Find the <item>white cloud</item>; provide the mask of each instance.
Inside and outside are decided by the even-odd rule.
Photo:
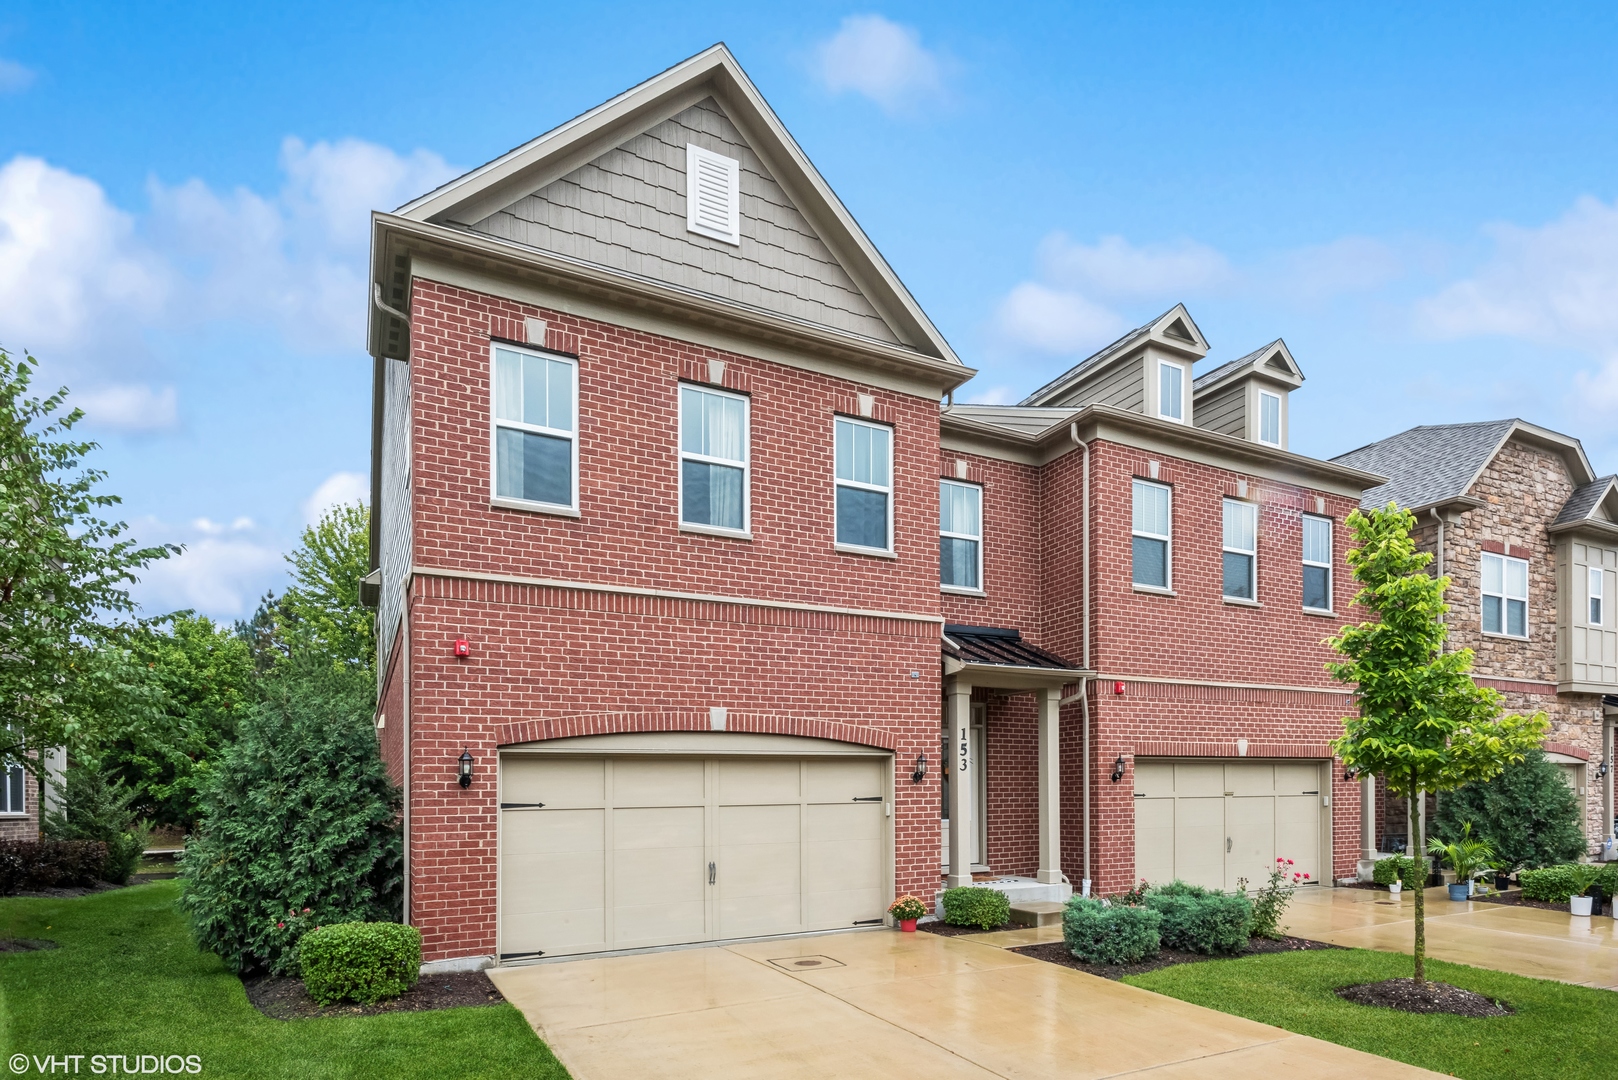
[[[251,519],[239,518],[228,527],[201,517],[186,526],[167,526],[148,518],[134,523],[133,532],[144,540],[154,537],[184,543],[185,551],[148,567],[130,592],[148,615],[189,608],[214,618],[227,619],[247,616],[259,597],[284,572],[285,562],[279,549],[258,539]]]
[[[1064,354],[1091,350],[1117,337],[1126,327],[1121,316],[1075,292],[1053,288],[1037,282],[1023,282],[1014,287],[1001,303],[996,314],[997,329],[1013,344],[1049,354]]]
[[[1598,420],[1605,426],[1604,430],[1611,432],[1612,416],[1618,412],[1618,358],[1607,359],[1603,366],[1593,373],[1581,371],[1574,375],[1575,392],[1573,400],[1576,411],[1592,420]]]
[[[323,481],[303,504],[304,517],[307,524],[315,524],[324,513],[336,506],[358,502],[368,502],[369,492],[369,478],[357,472],[336,472]]]
[[[1390,244],[1370,237],[1346,236],[1324,244],[1307,246],[1285,252],[1258,278],[1267,291],[1283,293],[1303,302],[1319,302],[1339,295],[1372,292],[1406,274],[1406,258]]]
[[[173,427],[177,421],[177,399],[175,387],[168,386],[158,389],[142,384],[115,384],[73,394],[68,401],[85,411],[88,422],[96,426],[134,432],[149,432]]]
[[[1038,258],[1043,275],[1050,281],[1094,295],[1130,299],[1175,296],[1224,284],[1233,276],[1227,258],[1213,248],[1187,240],[1173,244],[1137,246],[1116,235],[1102,237],[1094,246],[1075,242],[1059,231],[1045,238],[1039,247]]]
[[[834,94],[852,91],[870,99],[890,113],[901,112],[925,100],[940,98],[944,92],[946,59],[922,45],[917,30],[891,21],[877,14],[845,16],[837,33],[819,44],[815,53],[815,73],[826,88]]]
[[[28,88],[35,80],[35,72],[20,63],[0,57],[0,93],[19,92]]]

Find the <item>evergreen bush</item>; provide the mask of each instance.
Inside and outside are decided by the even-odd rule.
[[[1403,889],[1417,889],[1421,883],[1416,860],[1410,857],[1394,855],[1376,861],[1373,870],[1373,883],[1387,887],[1397,880],[1401,881]]]
[[[1063,936],[1065,944],[1074,956],[1089,963],[1116,965],[1138,963],[1157,956],[1160,948],[1160,914],[1149,907],[1107,903],[1100,900],[1076,896],[1068,901],[1063,913]]]
[[[1010,919],[1009,901],[1005,894],[997,890],[980,887],[958,887],[945,890],[943,894],[944,922],[949,925],[974,926],[987,930],[995,929],[1008,923]]]
[[[1501,774],[1486,782],[1467,785],[1441,796],[1429,830],[1431,835],[1446,841],[1459,841],[1465,822],[1471,822],[1478,837],[1489,844],[1496,860],[1512,868],[1543,868],[1574,861],[1587,853],[1586,841],[1582,829],[1582,811],[1578,799],[1556,765],[1546,759],[1541,749],[1529,750],[1521,762],[1507,766]]]
[[[100,870],[101,879],[117,885],[125,884],[138,866],[151,834],[149,823],[137,819],[131,806],[139,793],[119,781],[109,782],[104,772],[93,763],[74,764],[66,770],[64,781],[58,788],[62,804],[45,816],[44,831],[49,838],[70,841],[99,841],[105,845],[106,856]]]
[[[397,821],[401,796],[386,774],[370,719],[373,701],[371,679],[333,669],[329,664],[288,665],[266,681],[263,697],[244,717],[239,738],[209,777],[201,796],[201,825],[188,844],[182,863],[184,883],[180,904],[188,914],[200,946],[218,954],[234,972],[296,973],[299,939],[286,922],[286,912],[310,909],[309,925],[398,920],[401,906],[401,845]]]
[[[421,934],[416,928],[388,922],[371,923],[349,922],[315,928],[303,936],[298,948],[303,981],[312,999],[323,1006],[346,1000],[369,1004],[398,996],[416,984],[421,964]]]
[[[1244,950],[1248,945],[1253,919],[1253,903],[1243,894],[1234,895],[1207,889],[1177,880],[1147,892],[1144,906],[1160,915],[1159,931],[1162,944],[1168,947],[1207,955],[1236,953]]]

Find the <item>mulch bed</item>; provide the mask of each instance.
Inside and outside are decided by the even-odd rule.
[[[986,930],[977,926],[963,926],[947,924],[940,919],[932,922],[918,923],[917,930],[948,937],[979,934],[1018,929],[1027,929],[1028,927],[1011,922]]]
[[[54,949],[58,947],[56,942],[44,939],[8,938],[0,938],[0,953],[15,953]]]
[[[1126,965],[1091,964],[1074,956],[1063,941],[1015,948],[1009,951],[1102,977],[1115,980],[1176,965],[1293,951],[1333,950],[1343,947],[1307,939],[1287,936],[1279,939],[1251,938],[1247,950],[1238,954],[1213,956],[1167,948],[1163,948],[1155,959],[1136,964]]]
[[[505,1000],[484,972],[422,975],[415,987],[395,999],[371,1005],[344,1003],[321,1007],[310,998],[301,980],[295,978],[270,976],[242,981],[249,1000],[262,1014],[272,1019],[289,1020],[325,1016],[363,1016],[394,1012],[416,1012],[460,1007],[496,1005]]]
[[[1338,988],[1337,996],[1354,1003],[1421,1014],[1446,1014],[1475,1018],[1490,1018],[1511,1015],[1515,1011],[1505,1004],[1476,993],[1441,982],[1426,981],[1419,990],[1412,978],[1397,978],[1375,983]]]

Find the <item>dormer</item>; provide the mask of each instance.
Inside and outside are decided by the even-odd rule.
[[[1278,339],[1247,355],[1219,366],[1195,379],[1194,394],[1195,426],[1285,450],[1289,444],[1289,393],[1304,382],[1304,376],[1283,340]]]
[[[1172,423],[1193,425],[1195,405],[1193,367],[1208,351],[1207,342],[1183,305],[1178,306],[1115,341],[1032,394],[1020,404],[1027,406],[1079,407],[1097,403],[1134,411]]]

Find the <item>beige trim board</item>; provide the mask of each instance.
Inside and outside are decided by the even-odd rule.
[[[911,613],[851,608],[755,598],[684,592],[557,579],[536,578],[458,570],[419,565],[412,565],[411,575],[456,580],[478,581],[497,584],[574,590],[687,601],[742,605],[756,607],[903,621],[943,624],[944,617]]]

